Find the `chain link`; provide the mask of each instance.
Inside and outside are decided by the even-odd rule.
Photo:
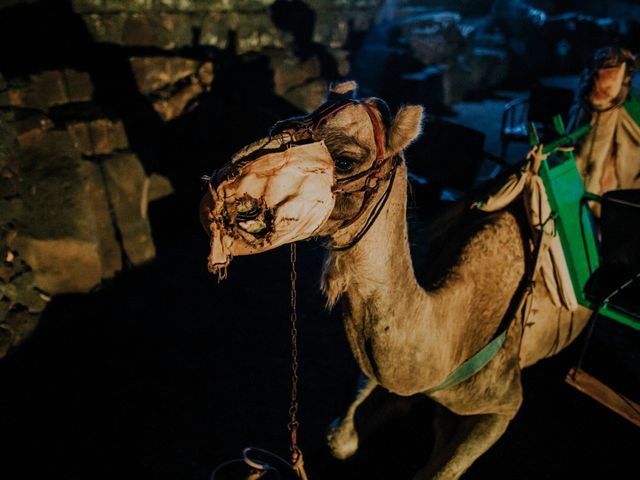
[[[289,410],[290,420],[287,426],[291,436],[291,455],[292,461],[290,466],[300,480],[309,480],[305,470],[303,455],[297,443],[297,434],[299,423],[297,418],[298,412],[298,392],[297,388],[298,380],[297,317],[297,293],[296,286],[297,278],[296,265],[297,255],[295,243],[291,243],[290,258],[291,266],[290,281],[291,289],[290,304],[291,312],[290,316],[291,324],[291,345],[292,373],[291,402]],[[283,459],[272,453],[261,449],[248,448],[243,451],[243,459],[239,460],[253,469],[248,478],[261,478],[270,472],[274,472],[280,478],[278,471],[261,460],[253,460],[248,453],[256,452],[268,455],[285,463]],[[219,470],[237,461],[229,461],[218,466],[211,475],[211,480],[215,479]]]
[[[296,264],[297,258],[296,243],[291,243],[290,252],[291,272],[290,276],[291,284],[291,300],[290,304],[291,310],[291,347],[292,369],[291,405],[289,409],[290,419],[288,426],[291,436],[291,444],[292,466],[297,475],[300,480],[309,480],[305,470],[302,452],[297,443],[297,434],[299,423],[297,418],[298,412],[298,389],[297,391],[298,377],[297,318],[297,291],[296,287],[297,279]]]
[[[291,311],[290,315],[291,327],[291,371],[292,375],[291,398],[291,402],[289,410],[290,420],[288,427],[291,434],[291,449],[294,460],[301,454],[297,442],[297,432],[299,425],[297,417],[298,411],[298,392],[297,388],[298,380],[298,372],[297,325],[297,292],[296,285],[297,281],[296,262],[297,258],[296,243],[290,243],[290,260],[291,264],[290,283],[291,288],[290,305]]]

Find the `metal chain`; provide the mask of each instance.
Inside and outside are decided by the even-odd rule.
[[[295,464],[300,454],[300,450],[297,444],[297,432],[299,425],[297,417],[298,411],[298,389],[297,391],[298,375],[297,322],[297,292],[296,285],[297,279],[296,264],[297,256],[296,245],[295,242],[290,244],[290,261],[291,265],[290,282],[290,305],[291,311],[290,315],[291,329],[291,358],[292,362],[291,371],[292,375],[291,398],[291,402],[289,410],[290,420],[288,426],[291,436],[291,448],[293,461]]]
[[[297,417],[299,407],[297,386],[298,380],[297,317],[297,293],[296,284],[297,280],[296,263],[297,259],[296,244],[290,243],[290,255],[291,269],[290,277],[291,339],[292,378],[291,395],[291,402],[289,410],[290,420],[287,426],[291,436],[291,455],[292,461],[290,465],[280,457],[266,450],[251,447],[244,450],[242,459],[229,461],[218,466],[211,475],[211,480],[215,480],[219,471],[228,466],[237,462],[242,462],[253,470],[247,478],[260,478],[273,471],[279,479],[278,470],[267,464],[264,460],[251,458],[249,454],[257,452],[276,459],[291,467],[300,480],[308,480],[304,465],[303,455],[297,443],[297,432],[299,425]]]

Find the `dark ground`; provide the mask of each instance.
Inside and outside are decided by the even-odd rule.
[[[8,480],[110,478],[205,480],[219,463],[238,457],[245,446],[258,446],[286,456],[288,450],[289,362],[289,251],[284,247],[262,255],[235,259],[230,267],[228,280],[220,284],[205,270],[209,244],[198,222],[199,178],[239,146],[263,133],[274,120],[290,114],[290,108],[268,94],[269,86],[255,70],[262,64],[238,64],[232,56],[217,75],[212,94],[195,113],[160,130],[136,129],[135,114],[125,120],[131,140],[144,162],[147,139],[166,136],[163,161],[149,165],[171,178],[177,193],[150,206],[150,216],[158,252],[156,260],[147,266],[125,272],[95,294],[54,297],[32,339],[0,363],[0,477]],[[311,480],[408,479],[426,460],[432,439],[429,424],[434,404],[423,398],[402,399],[381,393],[366,404],[356,420],[368,431],[356,456],[345,463],[332,459],[323,443],[324,432],[331,421],[347,408],[359,372],[346,343],[339,312],[327,313],[317,288],[322,254],[319,243],[307,242],[299,245],[300,441]],[[500,479],[633,478],[638,472],[639,429],[563,382],[567,371],[577,360],[583,335],[570,349],[523,372],[524,405],[503,438],[466,473],[465,479]],[[91,71],[103,107],[129,87],[113,90],[112,83],[128,54],[113,46],[89,45],[75,54],[52,63],[54,68],[70,66]],[[618,338],[637,353],[638,336],[627,331],[619,335],[597,335],[612,325],[600,324],[586,366],[625,391],[638,390],[638,375],[602,355],[606,338]],[[488,109],[469,104],[481,124],[497,126],[498,119],[488,120],[482,113]],[[149,114],[149,106],[138,98],[141,113]],[[115,114],[126,117],[127,109],[118,105]],[[379,420],[392,414],[396,417],[381,426]],[[224,115],[231,105],[238,117]],[[249,86],[236,81],[251,77]],[[382,405],[385,416],[375,412]],[[53,45],[51,51],[66,51]]]
[[[159,248],[157,261],[146,267],[125,273],[106,289],[91,295],[59,297],[53,301],[34,337],[22,349],[0,362],[0,375],[3,387],[0,397],[3,479],[66,478],[207,479],[216,465],[238,456],[244,446],[260,446],[286,456],[288,444],[287,415],[289,400],[289,255],[286,247],[258,256],[238,258],[231,265],[228,280],[219,284],[206,270],[207,241],[196,223],[195,208],[183,212],[168,198],[151,210]],[[348,349],[338,315],[325,312],[317,289],[321,252],[316,243],[302,243],[299,248],[300,438],[311,479],[407,479],[425,461],[432,437],[428,426],[434,405],[424,399],[402,399],[381,393],[364,407],[357,421],[370,429],[380,418],[375,406],[381,404],[396,417],[366,437],[356,457],[344,463],[331,458],[322,440],[327,425],[346,408],[358,371]],[[639,429],[564,383],[564,375],[576,360],[580,343],[524,372],[524,405],[503,438],[468,471],[466,479],[630,478],[636,466]],[[173,226],[159,220],[170,217],[184,220]]]

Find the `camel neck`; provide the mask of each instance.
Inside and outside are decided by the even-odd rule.
[[[347,272],[349,279],[344,292],[349,296],[363,299],[376,298],[376,304],[388,302],[395,303],[394,292],[401,292],[414,294],[420,289],[416,281],[409,251],[408,232],[406,218],[407,188],[407,172],[405,164],[401,164],[398,168],[388,200],[376,221],[358,243],[344,252],[333,252],[334,261],[340,270]]]
[[[447,362],[434,362],[429,358],[420,362],[421,374],[415,371],[417,360],[426,352],[439,350],[434,346],[443,336],[433,332],[447,331],[441,326],[444,316],[434,314],[436,308],[440,312],[442,302],[433,302],[431,295],[423,290],[416,281],[410,256],[406,215],[407,189],[407,169],[402,163],[398,170],[388,201],[375,223],[362,239],[350,249],[343,252],[331,252],[326,266],[323,286],[330,306],[340,297],[347,336],[355,357],[363,371],[391,391],[401,394],[409,394],[425,390],[443,380],[451,367]]]

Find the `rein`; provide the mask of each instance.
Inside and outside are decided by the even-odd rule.
[[[222,169],[205,178],[208,182],[212,198],[216,198],[216,186],[222,182],[234,178],[242,168],[266,153],[286,150],[292,147],[320,141],[317,131],[323,123],[350,105],[360,105],[365,109],[372,125],[376,150],[374,162],[369,168],[356,174],[335,180],[335,184],[332,190],[332,194],[349,195],[363,193],[364,197],[357,213],[340,224],[340,228],[345,228],[365,218],[362,228],[344,245],[334,246],[333,250],[348,250],[361,240],[375,222],[390,196],[398,166],[402,160],[402,155],[385,157],[385,136],[382,123],[373,108],[365,102],[344,98],[325,104],[307,116],[285,120],[277,123],[272,127],[268,140],[244,155],[240,154]],[[309,480],[305,471],[302,452],[298,444],[298,431],[300,424],[298,417],[299,406],[298,393],[298,354],[297,275],[296,266],[297,254],[296,245],[293,241],[290,245],[290,261],[291,267],[290,282],[291,388],[288,429],[290,434],[291,463],[266,450],[250,447],[243,450],[243,458],[229,461],[218,466],[211,475],[210,480],[217,480],[218,474],[231,465],[239,463],[251,469],[248,478],[259,478],[271,471],[280,478],[278,470],[267,462],[275,459],[302,480]],[[388,182],[381,194],[377,194],[384,182]]]
[[[299,404],[298,397],[298,372],[299,364],[298,360],[297,297],[297,273],[296,269],[297,255],[296,243],[292,242],[290,246],[290,310],[291,342],[291,398],[289,410],[289,420],[287,427],[290,434],[290,443],[291,461],[289,462],[271,451],[254,447],[248,447],[243,450],[241,458],[231,460],[218,465],[208,480],[218,480],[220,472],[227,470],[230,466],[243,465],[250,470],[247,479],[258,479],[269,473],[273,473],[277,479],[282,478],[277,467],[270,465],[274,460],[288,471],[294,473],[299,480],[308,480],[308,476],[305,470],[303,455],[298,443],[298,431],[300,424],[298,417]]]

